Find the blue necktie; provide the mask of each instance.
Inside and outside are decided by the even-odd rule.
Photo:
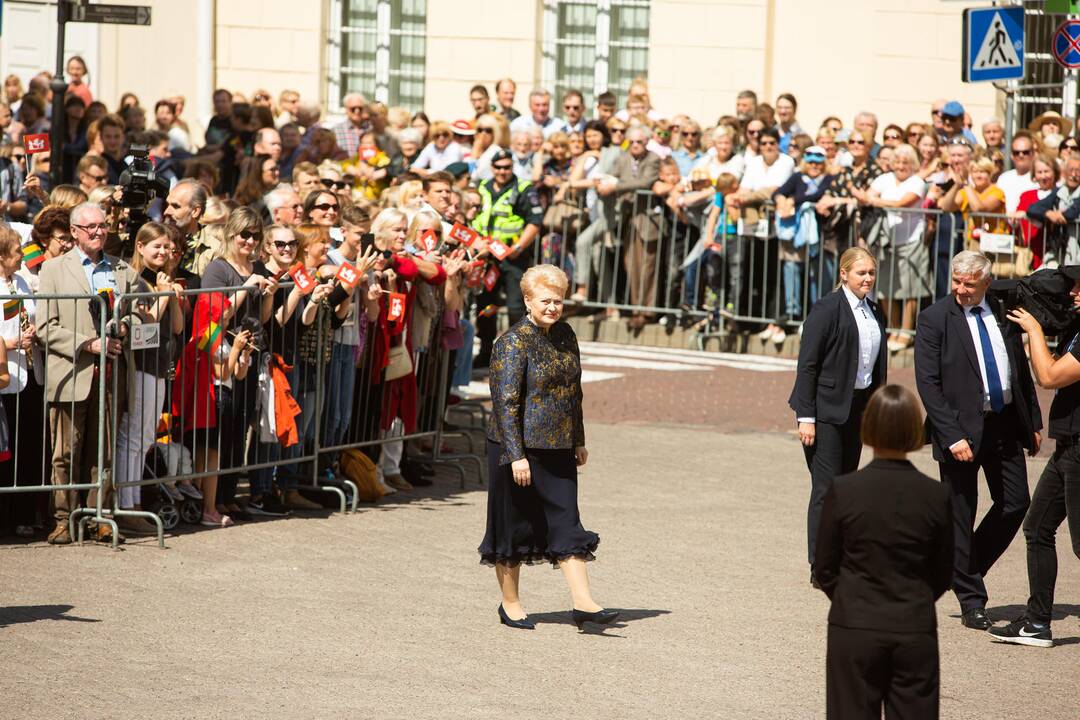
[[[983,318],[981,306],[975,306],[971,311],[975,316],[982,348],[991,408],[996,413],[1001,413],[1005,406],[1004,397],[997,364],[987,327]]]

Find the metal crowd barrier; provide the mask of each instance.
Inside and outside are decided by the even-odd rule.
[[[33,500],[24,499],[31,494],[53,495],[50,506],[67,513],[66,518],[52,517],[66,520],[70,536],[82,542],[87,522],[103,523],[111,528],[113,547],[118,546],[116,522],[105,514],[104,498],[110,485],[110,464],[105,419],[109,411],[108,382],[111,365],[104,346],[79,372],[51,378],[49,367],[53,356],[73,358],[90,350],[81,348],[77,338],[94,338],[109,322],[109,307],[103,300],[76,294],[42,294],[32,295],[4,294],[0,296],[5,320],[19,319],[20,332],[36,329],[36,338],[30,351],[7,350],[9,361],[14,360],[17,371],[2,392],[6,436],[3,450],[11,456],[0,465],[0,502],[13,503],[16,513],[37,513]],[[49,387],[57,384],[57,390],[74,388],[80,375],[88,393],[84,400],[49,402]],[[51,332],[47,319],[63,314],[76,321],[67,331]],[[75,427],[87,421],[97,423],[100,431],[86,437]],[[90,327],[80,323],[83,308],[92,321]],[[64,447],[55,445],[58,433]],[[78,498],[85,493],[87,501]]]
[[[204,502],[185,494],[176,501],[167,490],[194,481],[216,481],[216,505],[234,502],[240,475],[246,475],[251,494],[270,491],[272,487],[333,493],[340,512],[356,511],[359,494],[351,480],[326,472],[341,451],[353,448],[384,451],[392,443],[429,441],[420,460],[455,468],[464,489],[466,478],[461,462],[474,463],[482,485],[483,462],[471,450],[466,453],[442,453],[444,430],[451,353],[440,346],[441,308],[413,355],[417,420],[415,432],[393,435],[379,431],[384,384],[381,373],[372,374],[376,332],[370,323],[363,332],[364,352],[347,345],[350,388],[339,387],[341,378],[329,378],[333,364],[321,358],[343,352],[335,341],[328,349],[324,339],[333,329],[329,312],[317,313],[314,348],[301,349],[298,325],[244,320],[250,313],[262,319],[261,301],[242,288],[184,290],[183,329],[168,351],[164,347],[169,327],[136,321],[134,307],[147,308],[173,294],[156,292],[120,294],[108,302],[80,295],[22,296],[0,295],[0,302],[21,301],[37,310],[38,325],[44,327],[45,310],[56,313],[56,303],[96,303],[100,308],[97,327],[75,329],[80,336],[100,337],[100,328],[128,326],[122,331],[126,362],[109,359],[103,348],[94,370],[98,431],[89,440],[96,443],[95,467],[100,470],[91,482],[78,482],[84,469],[74,457],[65,468],[70,482],[53,484],[49,460],[50,427],[20,427],[21,409],[35,403],[55,414],[63,407],[47,402],[48,363],[43,359],[58,352],[57,341],[43,330],[30,374],[39,374],[38,382],[18,393],[6,412],[12,460],[0,464],[0,480],[8,467],[12,481],[0,494],[91,492],[91,499],[70,511],[69,532],[81,542],[87,520],[110,526],[114,548],[117,544],[117,519],[138,516],[156,525],[158,544],[164,548],[164,531],[183,521],[199,523]],[[286,448],[268,431],[265,401],[272,362],[282,371],[302,413],[296,417],[299,441]],[[207,352],[192,352],[193,308],[201,296],[228,299],[236,314],[219,324],[220,350],[213,351],[214,338],[208,338]],[[257,331],[246,376],[226,381],[219,377],[217,366],[242,326]],[[331,401],[348,400],[352,416],[333,438],[328,434]],[[43,438],[42,457],[27,457],[19,438],[31,432]],[[208,385],[213,384],[216,428],[191,420],[210,417]],[[82,407],[72,402],[66,408],[71,415]],[[157,497],[143,491],[150,486],[158,486]],[[283,283],[281,292],[287,292],[292,283]]]
[[[775,324],[793,330],[800,325],[813,303],[836,287],[839,255],[854,244],[869,249],[879,260],[877,295],[888,315],[890,333],[913,336],[916,312],[951,291],[948,267],[952,256],[963,249],[983,249],[994,263],[994,277],[1015,277],[1018,257],[1026,251],[1015,230],[1017,224],[1002,213],[962,213],[920,208],[873,209],[864,206],[845,213],[841,221],[820,220],[810,242],[796,248],[794,240],[778,238],[775,208],[770,203],[757,207],[757,222],[728,220],[721,212],[711,246],[704,236],[712,197],[685,209],[681,220],[650,191],[641,189],[617,204],[617,211],[605,217],[598,201],[589,218],[583,194],[564,202],[569,208],[559,213],[561,224],[545,227],[542,238],[535,244],[534,261],[558,264],[573,278],[572,287],[588,289],[580,306],[591,309],[644,314],[648,320],[697,321],[705,335],[724,335],[727,321],[745,325]],[[1069,252],[1063,245],[1058,254],[1080,254],[1080,224],[1062,231],[1072,238]],[[896,244],[904,232],[919,235],[910,243]]]

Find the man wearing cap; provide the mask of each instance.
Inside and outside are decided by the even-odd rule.
[[[961,103],[954,100],[945,103],[940,112],[940,117],[942,125],[939,135],[942,144],[947,144],[955,138],[961,137],[974,147],[978,142],[971,131],[964,127],[964,120],[965,110]]]
[[[1037,483],[1024,524],[1028,563],[1029,597],[1024,613],[1011,624],[989,630],[991,641],[1039,647],[1051,647],[1053,643],[1050,627],[1057,573],[1056,533],[1062,522],[1068,517],[1073,552],[1080,558],[1080,324],[1076,324],[1058,340],[1059,357],[1055,358],[1048,347],[1044,331],[1036,318],[1025,310],[1017,307],[1007,317],[1028,334],[1031,368],[1040,387],[1056,390],[1050,410],[1049,436],[1056,440],[1056,446]],[[1071,286],[1069,292],[1075,310],[1080,311],[1080,266],[1062,267],[1063,283]]]
[[[533,255],[532,245],[539,233],[543,218],[543,210],[533,183],[515,178],[513,158],[508,150],[500,150],[493,155],[491,162],[493,178],[481,182],[478,191],[483,201],[482,208],[471,226],[494,243],[500,243],[511,249],[509,254],[503,261],[493,260],[501,272],[493,288],[480,293],[476,303],[481,312],[478,316],[476,329],[482,345],[473,367],[486,367],[490,359],[493,343],[497,333],[497,319],[495,315],[482,312],[484,308],[498,304],[500,293],[504,293],[511,326],[523,316],[526,310],[520,287],[521,276],[532,265]]]
[[[545,139],[555,132],[566,132],[567,128],[564,121],[550,115],[551,95],[546,89],[538,88],[529,93],[529,104],[530,114],[520,116],[511,123],[510,128],[511,133],[530,132],[535,128],[540,128]]]
[[[950,262],[952,292],[919,314],[915,343],[915,382],[927,414],[926,427],[942,483],[950,487],[953,503],[955,538],[953,589],[959,601],[963,626],[984,631],[993,625],[986,612],[988,596],[984,578],[997,559],[1005,552],[1021,525],[1029,504],[1025,449],[1033,456],[1041,445],[1042,416],[1025,355],[1022,334],[1016,326],[1002,320],[1000,302],[986,294],[991,280],[991,261],[981,253],[962,250]],[[981,468],[993,503],[976,529],[979,472]]]

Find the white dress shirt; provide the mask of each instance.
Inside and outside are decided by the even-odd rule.
[[[859,299],[848,287],[843,286],[842,290],[854,316],[859,334],[859,361],[853,389],[859,390],[866,389],[871,385],[882,339],[880,327],[866,298]],[[810,417],[799,417],[796,422],[805,423],[815,423],[816,418]]]
[[[1012,402],[1009,360],[1004,339],[996,319],[991,311],[985,297],[979,306],[983,309],[981,316],[987,329],[990,341],[994,354],[1004,398],[1005,405]],[[978,319],[972,312],[972,307],[962,307],[964,312],[976,351],[980,373],[983,385],[983,410],[991,410],[989,391],[982,344],[977,323]]]

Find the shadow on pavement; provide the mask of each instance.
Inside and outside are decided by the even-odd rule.
[[[11,625],[34,622],[44,620],[60,620],[77,622],[98,623],[99,619],[86,618],[66,615],[75,606],[69,605],[33,605],[29,606],[22,606],[0,607],[0,629]]]
[[[1026,605],[1013,604],[987,608],[987,612],[994,621],[1004,620],[1010,622],[1022,616],[1027,610]],[[1052,613],[1052,621],[1059,621],[1071,616],[1080,617],[1080,605],[1070,604],[1055,604]],[[1064,644],[1059,642],[1055,639],[1055,644]],[[960,617],[957,613],[956,618]]]
[[[647,619],[669,614],[672,611],[653,609],[635,609],[613,608],[619,611],[619,617],[609,625],[599,625],[592,623],[586,623],[583,627],[582,634],[597,635],[608,637],[624,637],[616,634],[609,634],[604,630],[625,628],[631,622]],[[570,611],[561,611],[558,612],[529,613],[528,618],[538,624],[550,624],[573,625]]]

